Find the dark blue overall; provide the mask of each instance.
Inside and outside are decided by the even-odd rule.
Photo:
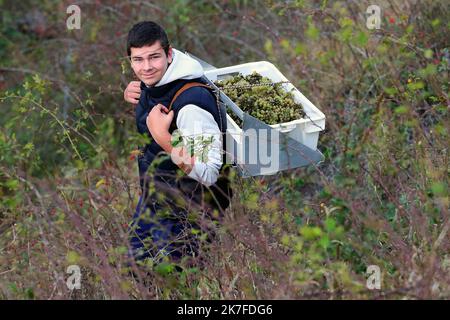
[[[197,243],[191,230],[199,228],[194,221],[189,221],[185,207],[179,205],[179,196],[188,201],[197,201],[204,190],[204,185],[184,175],[181,179],[176,177],[178,168],[164,152],[160,146],[152,139],[151,143],[140,148],[141,154],[138,159],[140,182],[142,193],[131,224],[131,238],[130,243],[136,261],[161,254],[176,258],[180,258],[187,254],[192,255],[197,253]],[[165,106],[169,105],[176,92],[185,84],[191,82],[198,82],[205,83],[204,79],[198,78],[191,80],[177,80],[158,87],[147,87],[141,82],[141,95],[139,103],[136,108],[136,125],[139,133],[151,135],[146,124],[146,119],[151,108],[159,103]],[[172,106],[174,113],[172,125],[176,124],[176,120],[179,112],[186,105],[193,104],[211,113],[219,127],[226,131],[226,115],[222,113],[220,118],[214,94],[208,89],[203,87],[193,87],[182,93],[175,101]],[[171,126],[170,134],[175,129]]]

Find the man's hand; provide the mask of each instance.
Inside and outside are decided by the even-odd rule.
[[[156,104],[152,109],[148,115],[146,121],[147,126],[153,138],[166,152],[170,153],[172,149],[171,140],[171,136],[169,132],[169,128],[174,116],[173,109],[169,113],[167,108],[161,104]]]
[[[140,83],[139,81],[131,81],[128,85],[124,92],[124,100],[132,104],[137,104],[139,101],[140,96],[141,92]]]
[[[195,159],[194,157],[189,155],[189,153],[186,149],[185,147],[173,147],[170,154],[171,158],[172,161],[181,169],[187,174],[189,174],[193,168],[195,163]]]

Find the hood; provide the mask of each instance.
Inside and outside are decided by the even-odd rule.
[[[176,49],[172,48],[173,54],[173,58],[172,62],[169,66],[161,80],[154,86],[157,87],[161,86],[176,80],[183,79],[189,80],[201,77],[204,73],[203,69],[199,62]]]

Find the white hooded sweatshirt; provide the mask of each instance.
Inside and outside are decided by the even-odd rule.
[[[217,180],[222,163],[222,135],[218,126],[212,115],[207,111],[194,104],[188,104],[179,111],[176,122],[177,127],[180,131],[186,146],[188,137],[199,137],[199,134],[205,138],[211,138],[212,142],[207,147],[207,153],[203,153],[203,157],[195,156],[195,163],[191,171],[188,176],[198,181],[207,186],[214,184]],[[158,87],[179,79],[194,79],[203,76],[204,72],[199,62],[172,47],[173,53],[173,59],[162,78],[155,86]],[[202,149],[197,152],[202,154]]]

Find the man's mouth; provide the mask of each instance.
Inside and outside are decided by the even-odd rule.
[[[154,73],[148,74],[143,74],[143,77],[148,78],[153,76],[157,73],[155,71]]]

